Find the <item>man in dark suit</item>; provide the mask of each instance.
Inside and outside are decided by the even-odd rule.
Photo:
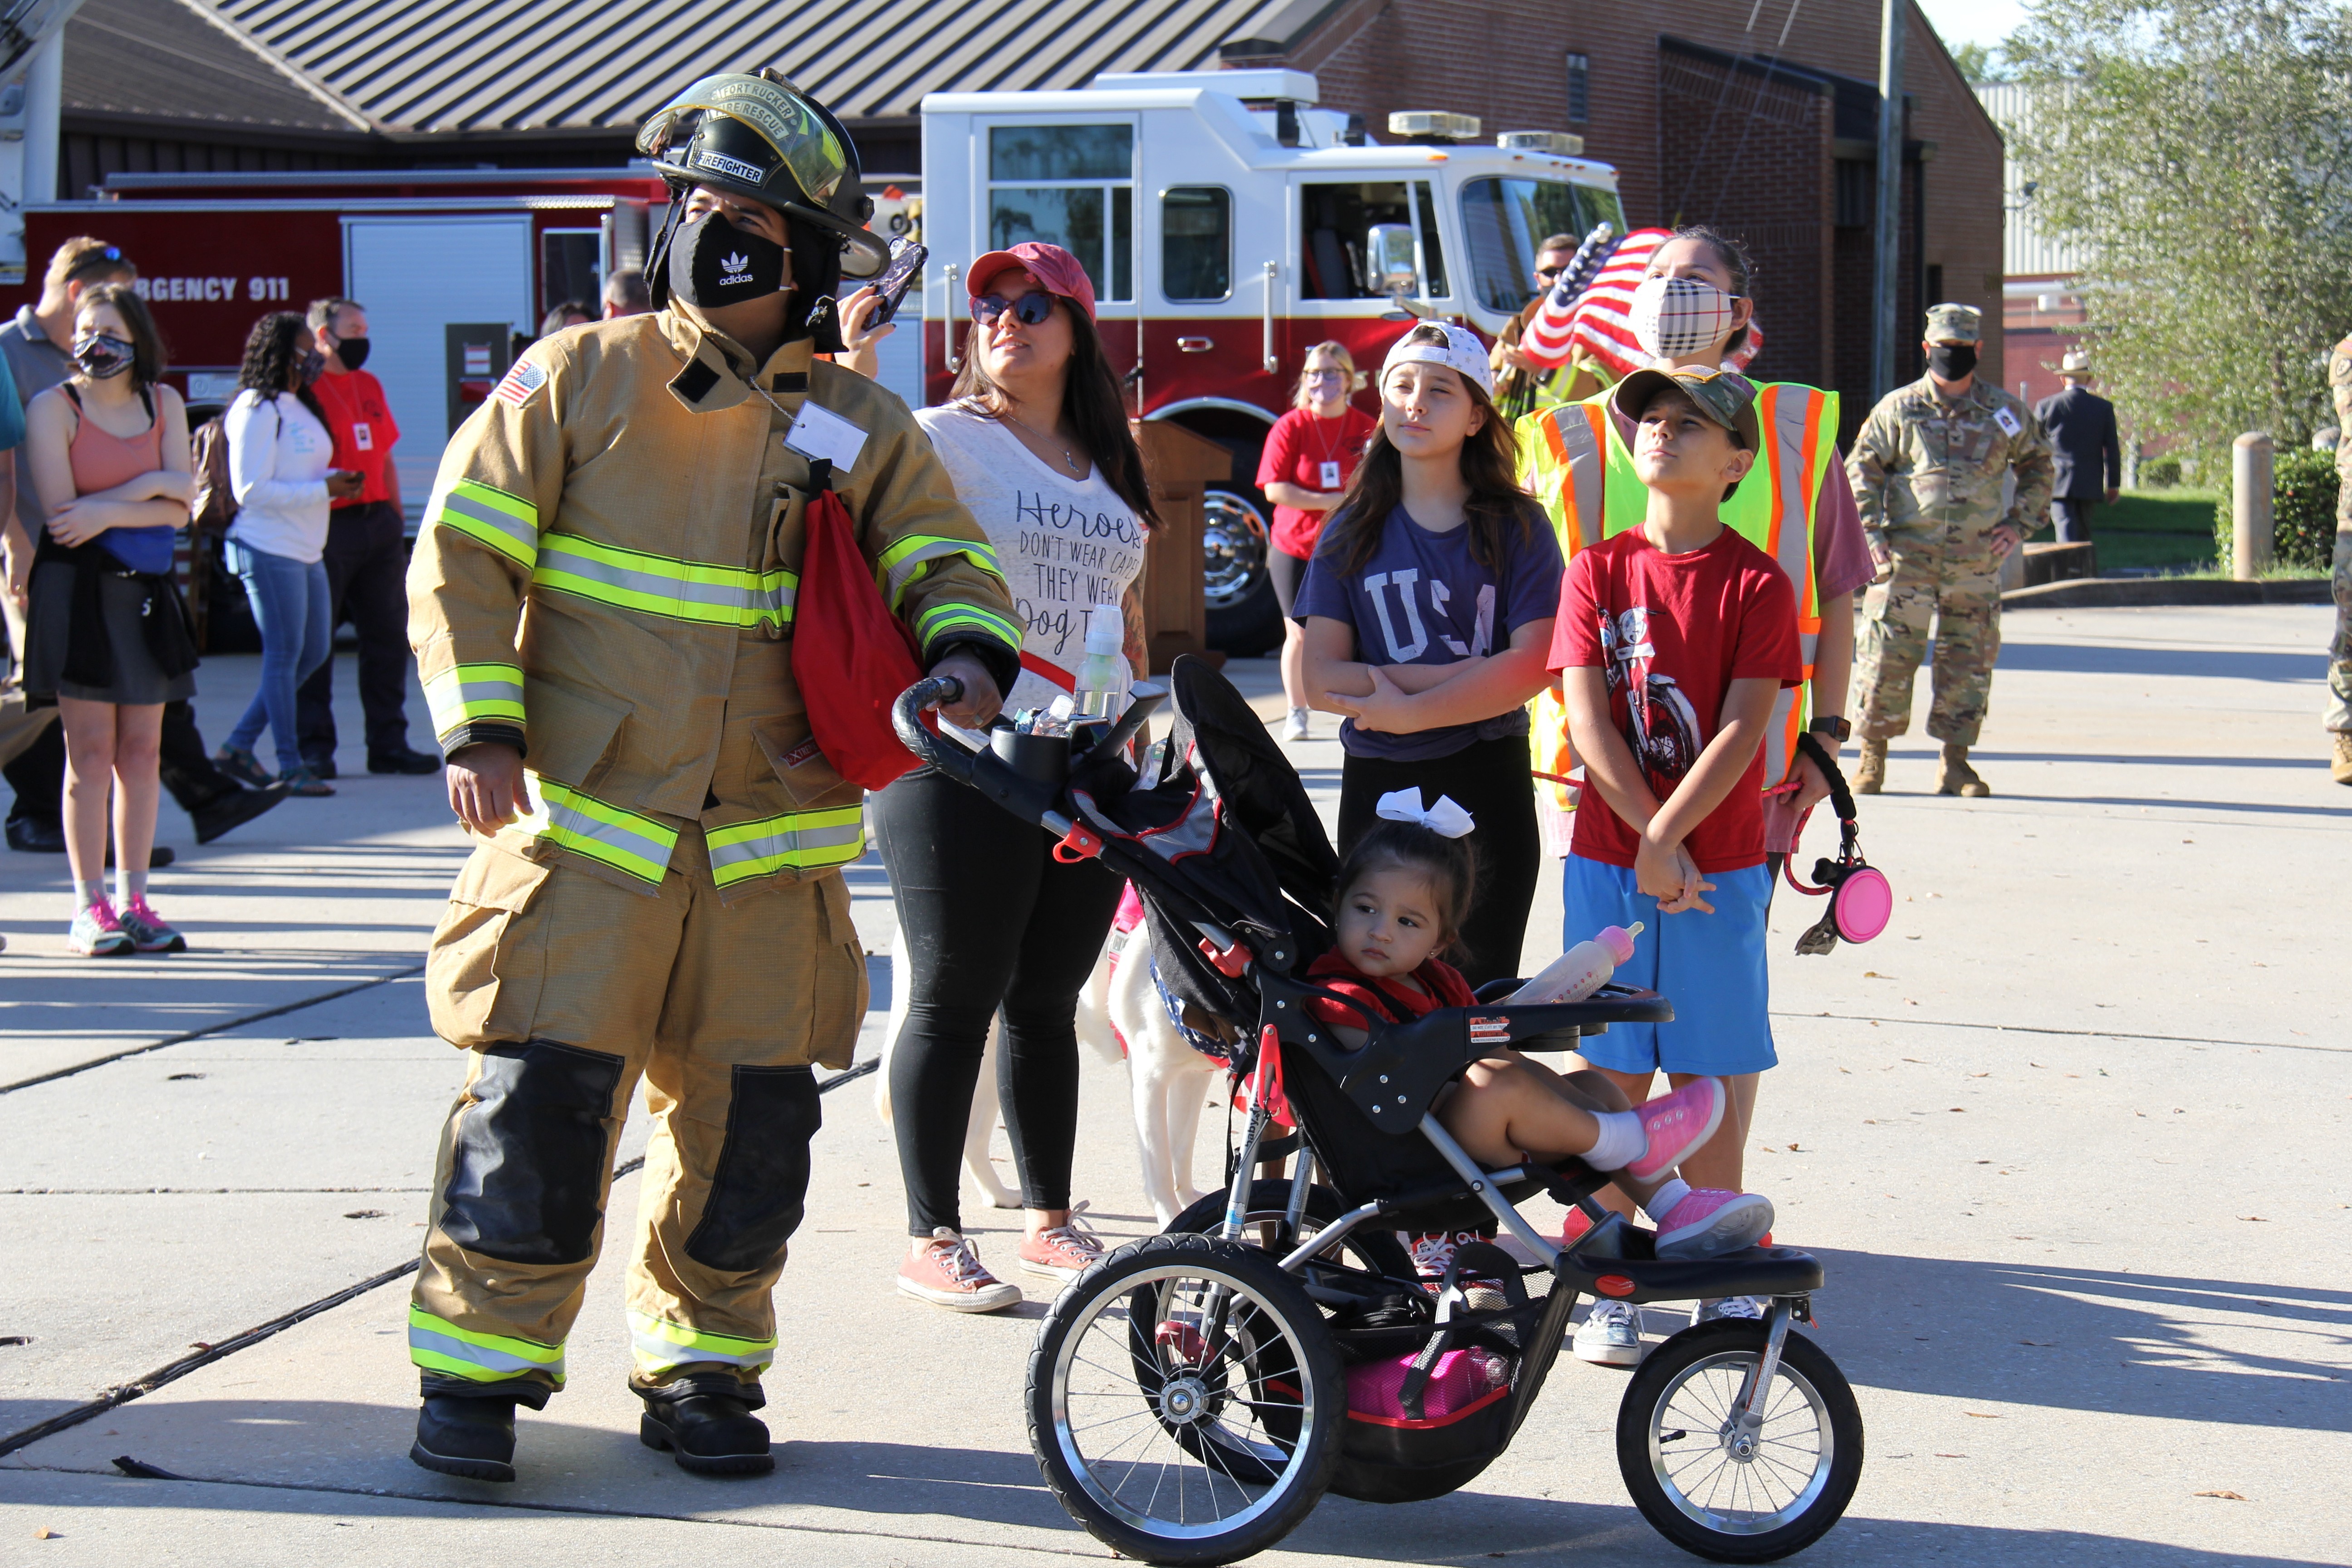
[[[2120,447],[2113,403],[2090,391],[2091,373],[2087,353],[2080,348],[2066,351],[2060,368],[2065,389],[2042,401],[2034,411],[2053,441],[2055,482],[2052,505],[2059,543],[2090,543],[2089,516],[2095,505],[2116,501],[2121,481]]]

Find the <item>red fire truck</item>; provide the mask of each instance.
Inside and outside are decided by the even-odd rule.
[[[1317,107],[1314,78],[1291,69],[1099,76],[1079,91],[930,95],[925,101],[922,180],[875,180],[876,228],[919,235],[932,250],[922,298],[923,328],[885,341],[881,379],[912,404],[944,398],[968,332],[962,268],[982,251],[1034,237],[1067,246],[1095,278],[1105,339],[1141,418],[1174,420],[1234,452],[1233,477],[1210,494],[1205,560],[1210,642],[1234,653],[1264,652],[1279,636],[1265,562],[1269,509],[1252,482],[1265,430],[1286,406],[1305,349],[1336,338],[1370,369],[1414,314],[1462,321],[1492,337],[1528,297],[1536,242],[1622,218],[1611,167],[1581,158],[1574,137],[1513,132],[1480,145],[1476,121],[1444,113],[1394,116],[1390,144],[1371,144],[1353,117]],[[27,208],[28,285],[0,291],[0,310],[32,300],[45,259],[64,237],[89,233],[124,247],[168,342],[174,380],[199,412],[231,396],[246,336],[257,315],[335,294],[363,300],[370,312],[372,358],[403,431],[394,457],[414,523],[450,431],[495,384],[548,308],[568,298],[594,302],[611,268],[640,265],[667,194],[649,166],[587,171],[485,170],[113,175],[99,199]]]
[[[1328,339],[1346,343],[1360,367],[1371,371],[1415,313],[1465,322],[1492,338],[1531,295],[1535,245],[1552,233],[1585,234],[1604,219],[1624,229],[1613,168],[1581,158],[1578,139],[1549,132],[1507,132],[1482,146],[1476,119],[1444,113],[1395,115],[1387,131],[1407,141],[1370,145],[1359,119],[1317,107],[1318,83],[1304,71],[1271,69],[1099,75],[1082,91],[933,94],[923,100],[924,238],[930,247],[922,380],[932,402],[946,395],[969,331],[958,261],[1028,238],[1062,244],[1082,258],[1097,287],[1103,335],[1142,418],[1175,420],[1235,454],[1232,481],[1210,492],[1206,539],[1210,643],[1234,653],[1260,653],[1278,640],[1277,616],[1265,565],[1270,510],[1252,482],[1266,428],[1287,407],[1306,349]]]

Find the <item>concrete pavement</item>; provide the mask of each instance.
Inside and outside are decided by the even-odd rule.
[[[1864,844],[1896,888],[1896,921],[1876,943],[1801,961],[1788,947],[1820,906],[1782,892],[1772,942],[1782,1067],[1765,1079],[1748,1180],[1780,1206],[1780,1237],[1825,1257],[1820,1339],[1857,1386],[1871,1458],[1850,1514],[1803,1562],[2193,1564],[2348,1562],[2339,1477],[2352,1467],[2352,1221],[2341,1163],[2352,1080],[2337,947],[2352,794],[2327,783],[2317,720],[2326,610],[2250,607],[2012,613],[1980,767],[1998,793],[1985,801],[1934,799],[1926,737],[1896,742],[1890,794],[1864,804]],[[158,878],[157,900],[205,951],[163,962],[76,966],[60,951],[63,864],[7,854],[0,899],[0,1209],[11,1243],[0,1344],[0,1439],[413,1258],[435,1134],[463,1062],[426,1032],[414,965],[463,847],[431,781],[358,777],[332,802],[293,802],[205,850],[171,824],[186,862]],[[828,1096],[811,1212],[777,1297],[786,1353],[768,1382],[780,1469],[757,1482],[700,1482],[635,1443],[614,1260],[597,1270],[571,1349],[572,1388],[522,1429],[524,1479],[499,1489],[428,1476],[404,1458],[415,1388],[402,1346],[403,1282],[379,1287],[0,1459],[0,1563],[368,1563],[556,1552],[584,1563],[750,1549],[788,1562],[973,1563],[1105,1555],[1043,1491],[1020,1425],[1023,1363],[1042,1297],[1006,1315],[959,1319],[898,1298],[888,1287],[903,1226],[894,1155],[864,1082]],[[1635,1515],[1618,1480],[1610,1436],[1622,1377],[1565,1360],[1513,1450],[1463,1494],[1393,1510],[1329,1500],[1269,1563],[1580,1557],[1604,1563],[1687,1562]],[[1078,1186],[1110,1235],[1147,1233],[1121,1072],[1087,1064]],[[872,862],[852,870],[861,931],[887,952],[887,889]],[[216,740],[247,689],[227,659],[207,662],[206,733]],[[1335,804],[1339,755],[1322,736],[1293,752],[1325,809]],[[5,1085],[211,1025],[216,1032],[10,1092]],[[1008,1261],[1015,1215],[967,1209],[985,1257]],[[1557,952],[1556,879],[1546,879],[1529,953]],[[1253,662],[1234,672],[1270,712],[1271,670]],[[366,989],[247,1024],[250,1013],[373,982]],[[615,1184],[613,1231],[635,1211],[635,1177]],[[124,1478],[118,1455],[186,1480]],[[883,992],[859,1052],[876,1049]]]

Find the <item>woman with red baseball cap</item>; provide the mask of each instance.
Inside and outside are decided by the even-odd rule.
[[[992,1020],[1003,1014],[998,1079],[1026,1213],[1021,1268],[1061,1285],[1099,1257],[1102,1250],[1070,1207],[1070,1176],[1077,1112],[1076,998],[1098,956],[1120,897],[1121,882],[1097,862],[1056,863],[1050,834],[1015,822],[972,791],[925,768],[904,776],[875,797],[874,830],[892,881],[900,927],[898,983],[910,986],[907,1024],[891,1054],[889,1095],[908,1205],[911,1247],[898,1278],[902,1292],[956,1310],[988,1311],[1017,1304],[1023,1293],[982,1267],[961,1226],[958,1185],[964,1133]],[[1144,674],[1139,604],[1133,594],[1153,515],[1139,451],[1094,320],[1095,286],[1077,258],[1057,245],[1027,242],[982,256],[969,269],[971,327],[950,404],[917,411],[965,505],[990,536],[1025,631],[1019,679],[1007,694],[1005,712],[1045,707],[1073,689],[1090,618],[1119,616],[1137,675]]]

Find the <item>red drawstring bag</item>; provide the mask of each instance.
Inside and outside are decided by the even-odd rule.
[[[891,720],[892,705],[924,675],[913,634],[887,607],[857,544],[851,518],[839,498],[827,488],[817,491],[803,510],[803,558],[796,596],[791,662],[816,745],[842,777],[868,790],[879,790],[919,764],[897,737]]]

